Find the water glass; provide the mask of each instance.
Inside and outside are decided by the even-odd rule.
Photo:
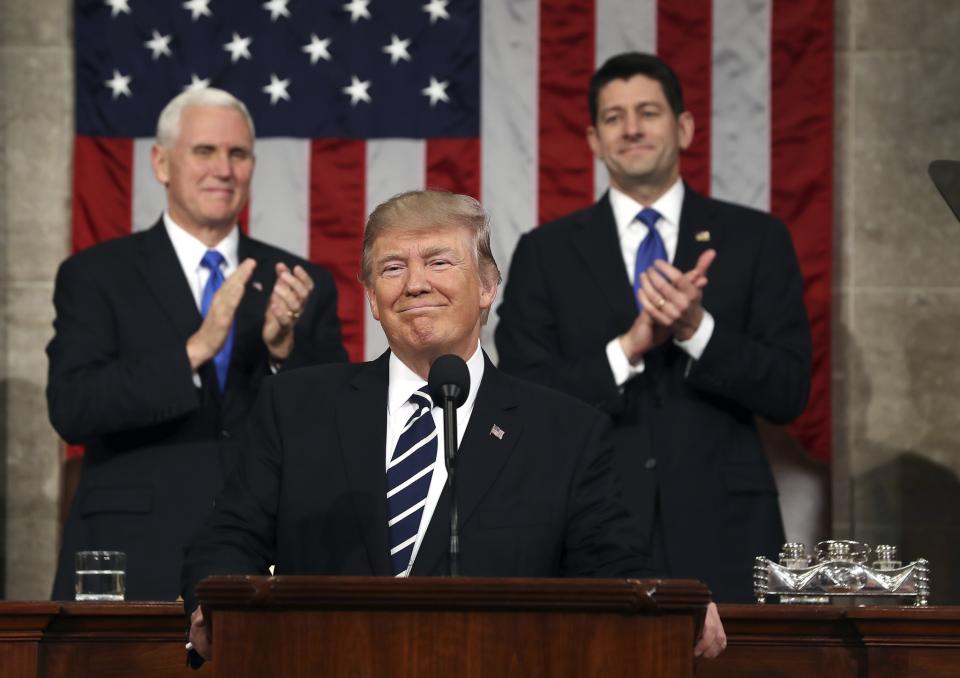
[[[76,572],[76,589],[75,600],[80,601],[124,601],[125,591],[126,553],[119,551],[78,551],[75,556]]]

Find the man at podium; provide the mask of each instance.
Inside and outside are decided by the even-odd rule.
[[[202,657],[210,655],[210,638],[196,601],[195,586],[206,576],[220,574],[265,574],[273,564],[277,575],[377,575],[398,577],[447,574],[451,498],[446,482],[442,412],[430,395],[427,377],[436,358],[453,353],[464,361],[470,377],[465,400],[457,409],[456,499],[460,529],[459,572],[469,576],[554,577],[632,577],[652,575],[636,524],[620,503],[618,481],[612,470],[607,417],[576,399],[501,373],[480,348],[480,331],[496,295],[500,273],[491,251],[487,215],[471,197],[436,191],[401,193],[375,209],[368,219],[363,242],[362,275],[372,315],[383,327],[390,349],[373,362],[309,368],[267,379],[254,410],[242,459],[205,525],[187,549],[182,584],[186,610],[192,613],[191,644]],[[715,657],[726,643],[713,605],[696,653]]]

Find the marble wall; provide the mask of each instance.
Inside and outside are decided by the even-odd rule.
[[[836,173],[834,375],[835,411],[834,532],[873,543],[898,543],[907,559],[925,556],[932,562],[934,601],[960,603],[960,580],[945,575],[960,571],[960,347],[960,285],[956,267],[960,254],[960,227],[926,173],[929,162],[937,158],[960,159],[960,3],[950,0],[928,0],[906,3],[895,0],[841,0],[836,3]]]
[[[69,235],[73,71],[71,1],[65,0],[26,2],[4,0],[0,2],[0,244],[0,327],[0,414],[3,424],[0,439],[0,491],[4,500],[0,503],[5,596],[12,598],[48,598],[56,554],[61,453],[58,439],[48,423],[45,404],[46,360],[43,348],[51,335],[53,278],[57,266],[68,251]]]
[[[941,573],[960,571],[960,345],[960,289],[955,272],[960,255],[960,228],[926,176],[926,166],[932,158],[960,158],[960,1],[955,0],[836,0],[836,168],[834,374],[835,461],[833,467],[833,534],[901,544],[907,557],[927,556],[934,565],[934,599],[960,603],[960,586]],[[70,0],[0,0],[0,313],[0,543],[4,590],[8,598],[42,598],[50,591],[56,548],[61,449],[47,421],[44,397],[46,362],[43,349],[50,336],[52,279],[57,265],[68,251],[72,114],[71,4]]]

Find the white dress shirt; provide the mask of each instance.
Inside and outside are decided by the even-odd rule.
[[[389,358],[389,384],[388,389],[385,473],[405,424],[417,408],[408,400],[414,392],[425,386],[427,382],[403,363],[392,351]],[[443,406],[435,405],[431,411],[437,430],[437,453],[430,484],[410,563],[405,571],[398,576],[408,576],[417,555],[427,528],[434,512],[447,479],[443,430]],[[457,410],[457,441],[461,442],[475,403],[477,393],[484,371],[484,358],[478,342],[475,352],[466,362],[470,376],[470,387],[466,401]]]
[[[210,249],[215,249],[224,257],[224,263],[220,266],[225,279],[234,272],[239,264],[238,260],[239,230],[236,226],[213,248],[208,246],[174,222],[166,210],[163,215],[163,223],[181,266],[198,310],[201,308],[202,292],[210,276],[210,270],[201,264],[204,254]],[[198,388],[202,387],[199,372],[194,371],[192,375],[194,384]]]
[[[648,227],[636,218],[644,207],[651,207],[662,215],[655,225],[663,241],[668,260],[673,263],[678,245],[680,217],[685,190],[682,180],[678,179],[653,205],[644,206],[614,187],[609,187],[609,198],[616,223],[621,250],[628,278],[632,285],[635,276],[636,254],[640,244],[648,233]],[[644,370],[643,358],[635,365],[631,365],[620,344],[618,336],[607,344],[606,353],[616,384],[620,387],[631,378]],[[714,329],[714,319],[705,309],[703,318],[696,332],[688,340],[680,341],[675,339],[674,343],[687,353],[693,361],[699,359],[705,349]]]

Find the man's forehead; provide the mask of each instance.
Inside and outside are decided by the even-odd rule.
[[[229,107],[204,105],[194,105],[184,109],[181,115],[180,124],[180,139],[188,140],[191,144],[202,143],[227,143],[233,145],[252,146],[252,135],[246,119],[240,111]]]
[[[642,74],[637,74],[628,78],[612,80],[601,88],[598,97],[600,110],[624,106],[633,106],[639,103],[666,104],[666,97],[660,82]]]
[[[421,253],[432,252],[439,250],[458,250],[466,245],[467,229],[456,225],[440,224],[433,224],[429,222],[414,224],[407,224],[386,229],[374,242],[374,249],[381,254],[397,251]]]

